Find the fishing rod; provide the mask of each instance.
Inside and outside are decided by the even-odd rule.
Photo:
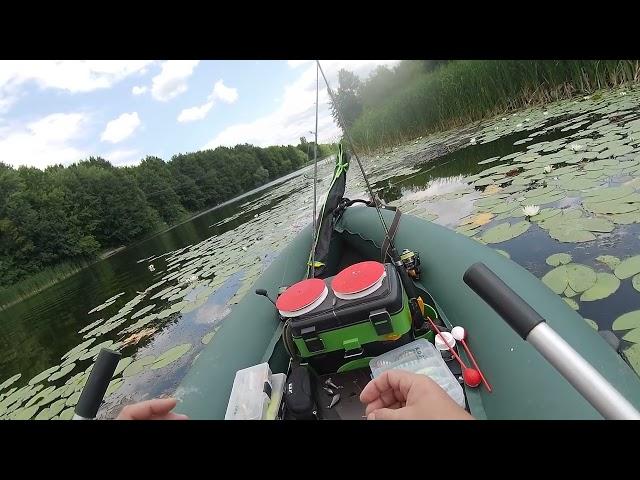
[[[317,221],[316,217],[317,213],[317,153],[318,131],[318,110],[319,80],[318,67],[317,65],[316,74],[316,97],[315,120],[315,125],[314,156],[314,171],[313,194],[313,243],[311,265],[311,277],[315,279],[315,253],[318,233],[317,228]]]
[[[364,179],[369,194],[378,214],[379,219],[384,231],[385,238],[389,245],[389,254],[396,269],[400,276],[401,281],[409,299],[409,306],[414,325],[417,331],[428,327],[425,319],[421,312],[418,303],[418,295],[414,284],[405,268],[384,220],[377,196],[375,195],[371,186],[364,168],[355,148],[352,138],[349,132],[340,107],[329,84],[328,80],[322,68],[319,60],[316,60],[317,67],[322,75],[329,95],[337,113],[344,133]]]

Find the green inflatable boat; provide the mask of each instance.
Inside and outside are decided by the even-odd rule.
[[[237,371],[268,362],[271,373],[291,374],[293,368],[309,369],[317,419],[360,419],[365,411],[357,397],[371,377],[370,361],[376,357],[422,338],[433,343],[438,330],[448,332],[455,326],[463,326],[474,357],[491,388],[465,385],[458,361],[445,357],[447,366],[463,388],[465,408],[477,419],[576,419],[637,418],[640,401],[640,379],[618,353],[615,346],[587,324],[584,319],[531,273],[487,246],[428,221],[367,201],[350,201],[343,197],[349,155],[339,150],[333,182],[317,221],[317,235],[311,225],[297,236],[254,284],[258,294],[248,294],[231,312],[208,346],[202,351],[177,390],[179,401],[176,411],[195,419],[224,419]],[[375,271],[373,293],[342,285],[345,275],[361,274],[360,265],[372,264]],[[314,298],[292,307],[296,294],[308,295],[310,291],[291,287],[306,279]],[[471,361],[462,348],[455,349],[467,366]],[[289,418],[285,401],[276,417]]]

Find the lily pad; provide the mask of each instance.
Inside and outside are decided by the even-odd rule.
[[[635,343],[623,351],[622,354],[626,359],[630,365],[639,376],[640,374],[640,343]]]
[[[553,266],[558,266],[564,264],[570,263],[572,259],[571,255],[567,253],[558,253],[549,256],[546,260],[546,264]]]
[[[7,388],[21,378],[22,374],[18,373],[7,379],[1,384],[0,385],[0,390]]]
[[[132,315],[131,319],[134,319],[139,317],[149,311],[155,307],[155,304],[151,304],[143,308],[134,314]]]
[[[636,255],[628,258],[619,263],[620,264],[615,268],[614,273],[620,280],[625,279],[633,276],[640,273],[640,255]]]
[[[33,405],[28,407],[23,407],[19,409],[12,413],[13,414],[9,417],[13,420],[28,420],[32,418],[36,413],[40,407],[37,405]]]
[[[577,295],[579,293],[577,292],[576,292],[569,286],[568,285],[564,292],[565,297],[567,297],[571,298]]]
[[[112,376],[115,377],[121,372],[122,372],[133,362],[133,358],[131,357],[125,357],[120,360]]]
[[[201,340],[202,343],[206,345],[209,343],[216,333],[218,329],[214,329],[214,330],[204,335],[202,339]]]
[[[152,355],[149,355],[134,361],[126,367],[122,373],[123,377],[128,377],[136,375],[143,371],[145,367],[151,364],[156,361],[156,357]]]
[[[552,223],[548,234],[553,238],[561,242],[565,242],[574,243],[590,241],[595,239],[595,235],[591,232],[610,232],[614,229],[614,225],[610,222],[604,219],[598,218],[579,218],[575,219],[568,219],[564,222]]]
[[[125,380],[121,377],[115,379],[110,382],[105,393],[105,397],[109,396],[110,395],[116,391],[123,385],[124,381]]]
[[[597,257],[596,256],[596,261],[600,262],[608,266],[611,270],[615,269],[620,263],[622,261],[618,258],[614,256],[608,255],[601,255]]]
[[[596,283],[590,288],[582,293],[579,301],[593,301],[606,298],[617,291],[620,285],[620,280],[615,275],[605,272],[598,272]]]
[[[55,366],[48,368],[50,369],[45,370],[32,378],[28,383],[30,385],[34,385],[50,377],[51,374],[56,371],[60,369],[60,368],[59,364]]]
[[[612,326],[612,330],[618,331],[623,330],[627,330],[634,329],[640,327],[640,310],[636,310],[624,314],[620,316],[613,322]]]
[[[640,328],[636,328],[626,333],[622,338],[622,339],[628,342],[635,343],[640,343]]]
[[[48,406],[42,410],[36,415],[35,420],[49,420],[55,415]]]
[[[599,329],[598,324],[594,321],[590,319],[588,319],[584,318],[585,322],[595,330],[597,331]]]
[[[555,268],[543,276],[541,281],[557,294],[563,293],[568,286],[574,291],[579,293],[589,289],[594,285],[597,279],[596,272],[592,269],[584,265],[569,263],[571,264],[561,265]]]
[[[105,321],[105,320],[106,319],[102,318],[97,320],[96,321],[91,323],[80,330],[79,329],[78,333],[83,333],[95,327],[101,323]]]
[[[68,408],[66,409],[60,413],[59,418],[61,420],[70,420],[73,418],[74,414],[74,409],[72,408]]]
[[[153,365],[151,365],[151,369],[159,369],[164,367],[175,361],[181,357],[185,354],[191,349],[192,346],[189,342],[184,344],[178,345],[161,354]]]
[[[515,238],[528,230],[530,226],[530,222],[522,221],[512,225],[508,222],[503,223],[491,228],[484,232],[480,239],[487,243],[500,243]]]
[[[563,297],[563,300],[574,310],[578,310],[579,308],[579,306],[577,302],[571,298]]]
[[[48,378],[48,381],[51,382],[63,377],[66,375],[74,369],[76,365],[75,363],[71,363],[71,364],[66,365],[59,370]]]

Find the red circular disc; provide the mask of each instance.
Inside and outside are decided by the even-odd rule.
[[[287,312],[293,312],[309,306],[321,296],[325,288],[325,282],[321,279],[305,279],[287,288],[278,298],[276,302],[277,309]]]
[[[341,294],[352,294],[360,292],[373,286],[384,276],[385,269],[383,264],[375,261],[365,261],[350,266],[346,268],[333,278],[331,285],[334,292]]]

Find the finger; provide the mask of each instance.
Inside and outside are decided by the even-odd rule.
[[[402,419],[401,414],[402,410],[396,409],[382,408],[372,412],[367,416],[367,420],[393,420]]]
[[[382,375],[372,380],[367,384],[363,390],[360,395],[360,399],[362,403],[370,403],[377,399],[381,397],[383,393],[392,389],[388,379],[390,371],[385,371]]]
[[[413,374],[400,370],[388,370],[378,377],[369,382],[362,391],[360,397],[361,402],[367,404],[372,402],[381,396],[385,391],[395,391],[394,396],[397,401],[405,401],[409,390],[414,380]]]
[[[161,416],[166,414],[176,406],[177,402],[175,399],[170,398],[166,399],[154,399],[126,406],[119,417],[119,419],[134,420],[143,420],[150,419],[156,416]]]
[[[169,413],[163,416],[158,418],[158,419],[167,420],[189,420],[189,418],[187,415],[174,413],[173,412],[169,412]]]

